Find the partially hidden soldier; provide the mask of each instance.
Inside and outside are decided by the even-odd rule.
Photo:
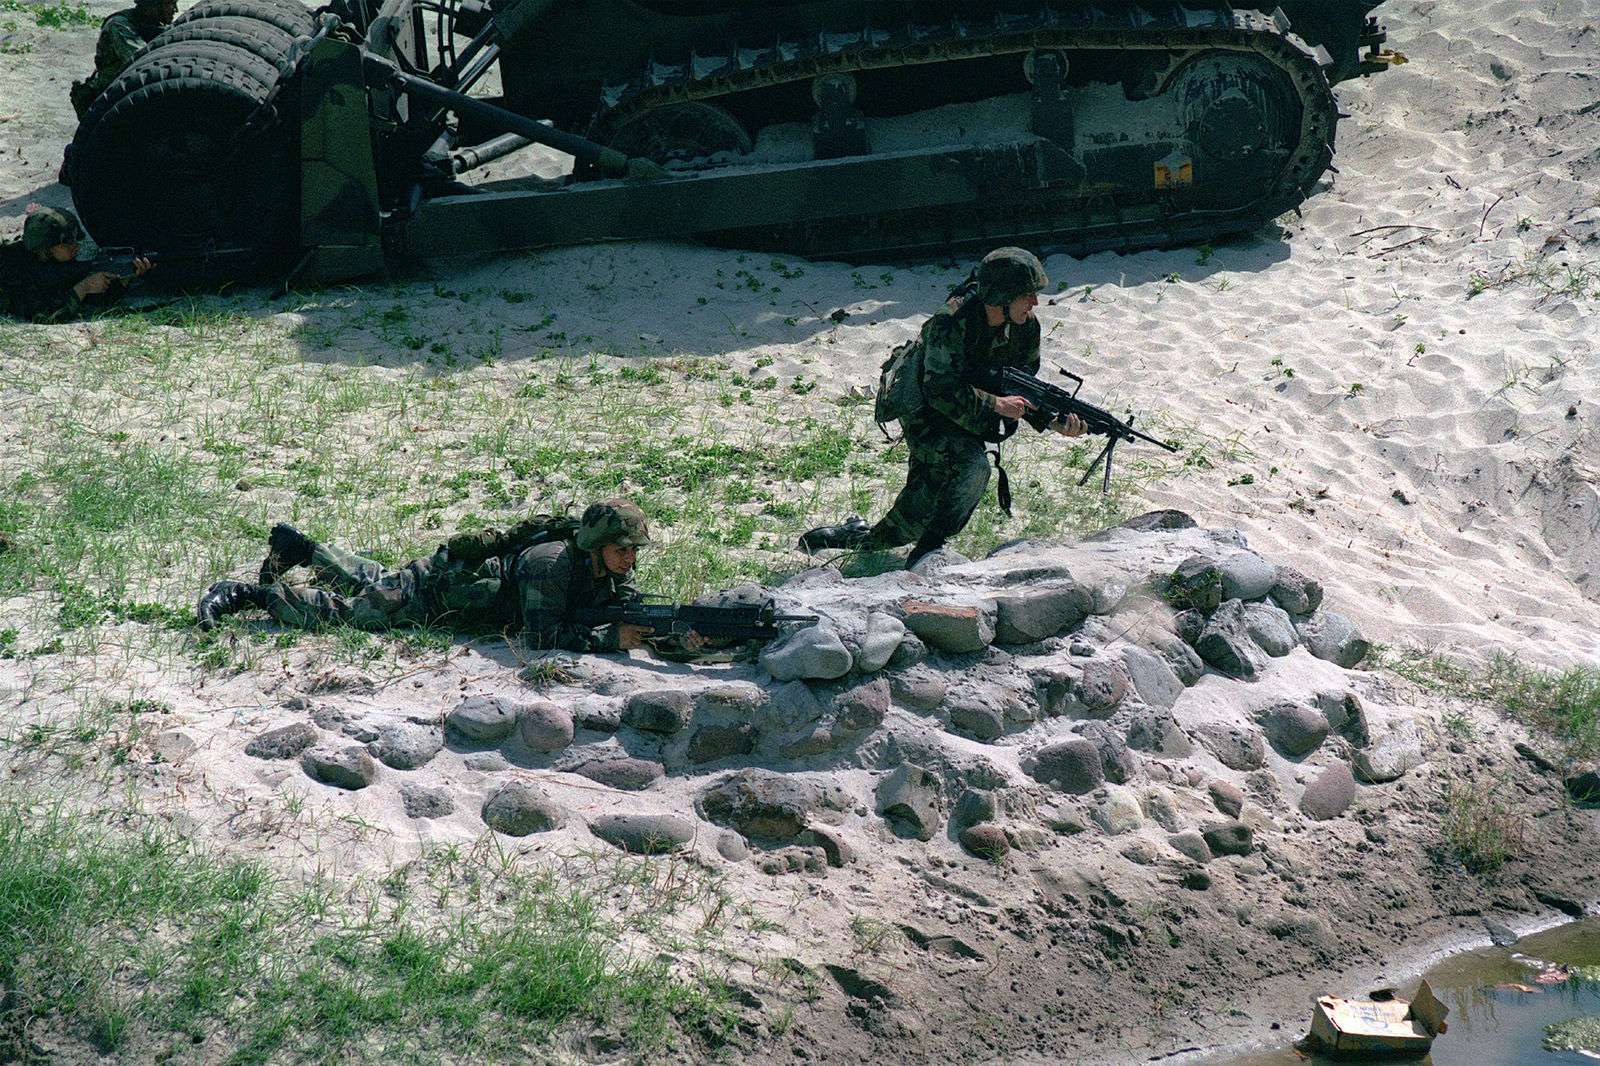
[[[136,6],[115,12],[102,21],[95,52],[95,69],[86,79],[74,82],[69,91],[71,102],[80,121],[86,116],[93,103],[116,78],[150,43],[172,24],[177,10],[177,0],[137,0]]]
[[[108,307],[122,299],[132,279],[85,267],[80,271],[64,268],[78,259],[79,243],[85,236],[82,225],[70,210],[30,205],[22,237],[0,245],[0,313],[26,321],[48,323],[68,321],[96,309]],[[153,268],[149,260],[141,259],[135,261],[135,277]]]
[[[982,498],[991,473],[987,444],[1002,439],[1003,420],[1025,419],[1038,430],[1051,429],[1069,438],[1082,435],[1086,427],[1074,415],[1058,421],[1031,412],[1035,406],[1021,396],[999,396],[961,381],[973,366],[1015,367],[1036,375],[1040,362],[1040,326],[1032,311],[1048,279],[1039,258],[1024,249],[1005,246],[986,255],[975,270],[975,293],[970,286],[960,286],[922,328],[921,409],[900,419],[909,453],[906,483],[886,516],[873,526],[854,514],[840,524],[815,528],[800,537],[799,548],[811,554],[824,549],[883,550],[913,543],[906,564],[908,568],[963,530]]]
[[[506,531],[484,530],[456,535],[430,555],[391,571],[378,562],[310,538],[287,524],[274,525],[257,584],[226,580],[214,583],[200,597],[196,610],[199,627],[208,631],[223,617],[250,608],[262,609],[281,624],[308,628],[342,624],[369,630],[435,625],[475,632],[522,631],[526,644],[535,649],[564,648],[576,651],[616,651],[639,647],[649,628],[616,624],[592,628],[571,623],[566,616],[573,609],[635,603],[641,598],[632,578],[638,549],[650,543],[646,518],[637,504],[615,497],[589,506],[579,521],[536,516]],[[297,565],[312,569],[316,584],[292,585],[282,578]]]

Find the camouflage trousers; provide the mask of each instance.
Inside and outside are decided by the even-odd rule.
[[[503,591],[501,559],[492,557],[472,568],[452,559],[445,547],[392,571],[378,562],[328,544],[314,543],[310,566],[315,574],[315,585],[301,586],[282,581],[270,587],[268,613],[281,624],[304,628],[343,625],[369,630],[438,625],[489,632],[500,630],[515,621],[515,612],[509,609]]]
[[[867,548],[886,548],[912,543],[932,551],[964,528],[983,496],[989,480],[990,461],[983,441],[969,434],[918,419],[908,419],[901,423],[909,452],[907,480],[888,514],[872,528]]]

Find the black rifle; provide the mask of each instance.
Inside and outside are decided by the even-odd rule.
[[[580,608],[569,613],[567,618],[578,624],[593,627],[609,624],[635,625],[652,629],[655,637],[685,634],[691,630],[708,639],[753,639],[768,640],[780,635],[785,623],[815,623],[818,616],[778,614],[772,604],[739,604],[724,606],[705,606],[692,604],[654,603],[641,601],[613,606]]]
[[[1179,448],[1133,429],[1131,417],[1125,422],[1108,411],[1076,398],[1077,387],[1071,393],[1013,367],[997,368],[988,367],[970,372],[964,381],[1000,396],[1022,396],[1039,410],[1050,415],[1053,422],[1069,414],[1078,416],[1089,433],[1108,436],[1108,443],[1085,472],[1079,483],[1084,484],[1103,460],[1105,464],[1102,491],[1108,493],[1113,449],[1120,440],[1140,439],[1175,453]],[[1074,380],[1081,389],[1083,378],[1058,367],[1062,374]]]
[[[166,263],[185,263],[202,262],[207,266],[231,265],[243,262],[252,266],[258,256],[257,250],[246,248],[216,248],[172,253],[138,252],[131,248],[101,249],[100,254],[90,259],[76,259],[63,262],[49,261],[35,264],[33,268],[42,284],[49,286],[64,283],[75,283],[92,274],[102,272],[110,273],[120,280],[128,280],[137,275],[136,259],[146,259],[154,266]]]

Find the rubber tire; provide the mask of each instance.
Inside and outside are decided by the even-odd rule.
[[[295,36],[309,36],[315,32],[315,23],[311,12],[296,0],[201,0],[173,20],[174,27],[199,19],[223,16],[239,16],[252,18],[271,24]]]
[[[282,28],[259,19],[234,15],[218,15],[191,20],[168,29],[152,43],[151,50],[189,41],[214,41],[245,49],[281,70],[295,36]]]
[[[237,145],[232,144],[245,122],[255,116],[276,78],[276,67],[249,51],[217,41],[180,41],[153,49],[128,68],[92,108],[73,141],[71,174],[75,202],[84,225],[100,246],[173,253],[211,248],[251,248],[256,266],[272,265],[294,249],[298,231],[298,147],[290,127],[274,123]],[[170,264],[161,270],[163,283],[208,286],[237,277],[210,277],[206,264]],[[234,263],[229,274],[248,275],[253,264]]]

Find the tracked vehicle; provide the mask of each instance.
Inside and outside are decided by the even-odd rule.
[[[338,0],[314,13],[294,0],[200,0],[122,74],[88,113],[74,138],[70,179],[82,219],[98,243],[159,252],[229,249],[222,275],[268,272],[324,281],[369,274],[390,259],[643,237],[689,237],[726,246],[843,259],[910,258],[1014,243],[1075,254],[1191,244],[1251,230],[1300,204],[1330,165],[1338,113],[1330,85],[1396,62],[1370,12],[1379,0],[968,0],[385,0]],[[537,142],[571,161],[563,173],[486,182],[483,168]]]

